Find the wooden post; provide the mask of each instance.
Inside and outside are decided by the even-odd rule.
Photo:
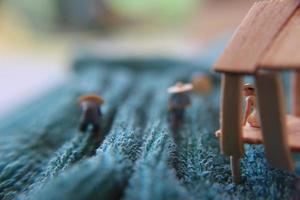
[[[282,169],[287,170],[293,170],[294,168],[290,151],[288,145],[287,136],[287,132],[285,114],[284,93],[281,79],[279,74],[274,72],[268,71],[264,71],[256,75],[256,81],[258,100],[258,105],[260,114],[265,151],[266,157],[271,166]]]
[[[297,71],[293,72],[292,93],[292,112],[294,116],[299,117],[300,117],[300,70],[295,70]]]
[[[240,164],[240,158],[234,157],[235,156],[230,156],[230,162],[232,177],[234,183],[239,184],[241,181]]]
[[[224,74],[222,78],[222,93],[221,116],[221,149],[222,153],[226,155],[231,156],[231,162],[233,179],[236,183],[240,183],[240,174],[239,159],[243,156],[244,152],[242,138],[242,76],[235,74]]]

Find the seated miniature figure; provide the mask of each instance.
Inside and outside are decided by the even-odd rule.
[[[243,126],[245,126],[248,124],[252,127],[256,128],[260,128],[261,126],[259,117],[259,113],[257,109],[256,102],[256,95],[254,86],[251,84],[245,84],[244,87],[244,94],[246,103],[245,108],[245,112],[244,117]]]
[[[256,98],[255,87],[251,84],[244,84],[244,88],[243,88],[245,99],[245,109],[244,113],[243,126],[247,126],[248,125],[253,128],[260,128],[261,126],[258,109],[257,110],[256,102]],[[219,138],[221,135],[221,131],[219,130],[215,132],[215,136]]]
[[[185,109],[191,105],[191,101],[190,98],[189,93],[193,88],[194,87],[190,84],[184,84],[180,82],[175,85],[169,88],[168,91],[171,95],[169,99],[168,108],[169,106],[170,119],[173,124],[175,124],[182,121],[184,117]]]
[[[80,125],[79,130],[82,132],[86,132],[90,124],[92,127],[92,131],[95,135],[99,135],[101,130],[101,119],[102,117],[101,106],[104,102],[104,101],[100,96],[94,95],[88,95],[84,96],[79,97],[79,103],[82,111],[82,115],[80,121]]]

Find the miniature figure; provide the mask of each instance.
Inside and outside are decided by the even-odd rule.
[[[191,81],[193,85],[193,91],[198,94],[205,94],[209,93],[212,89],[213,88],[213,84],[211,79],[207,74],[200,72],[201,73],[197,73],[192,76]]]
[[[94,95],[88,95],[84,96],[79,97],[79,103],[82,110],[82,115],[80,121],[80,125],[79,130],[82,132],[86,132],[89,125],[93,126],[92,127],[92,131],[96,136],[100,134],[101,128],[101,120],[102,116],[101,107],[100,107],[104,102],[104,101],[100,96]]]
[[[169,99],[168,107],[169,107],[170,116],[170,120],[173,125],[175,125],[183,121],[185,110],[185,109],[191,105],[191,101],[190,98],[189,93],[193,88],[194,87],[190,84],[184,84],[180,82],[175,85],[169,88],[168,91],[171,95]]]
[[[245,108],[245,112],[243,124],[244,126],[248,123],[251,127],[257,128],[261,128],[260,123],[259,115],[256,104],[256,95],[254,86],[251,84],[245,84],[244,87],[244,94],[246,103]]]

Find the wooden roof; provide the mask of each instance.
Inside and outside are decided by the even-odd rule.
[[[284,44],[288,42],[291,43],[285,39],[285,35],[289,35],[289,37],[294,37],[295,34],[282,33],[283,40],[279,38],[276,46],[271,48],[266,57],[262,60],[263,55],[268,49],[294,13],[300,4],[300,0],[265,0],[263,1],[257,1],[250,10],[249,12],[238,28],[224,52],[216,63],[214,69],[219,72],[250,74],[255,73],[259,65],[265,63],[269,63],[272,67],[274,63],[269,62],[274,58],[283,60],[282,56],[279,56],[278,48],[279,49],[286,52],[287,47],[283,48]],[[293,25],[288,25],[292,28],[293,28]]]
[[[300,11],[299,7],[283,30],[281,31],[279,35],[273,43],[262,59],[258,64],[264,68],[281,69],[300,69]]]

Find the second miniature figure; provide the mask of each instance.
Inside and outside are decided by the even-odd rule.
[[[168,89],[168,93],[170,93],[169,102],[168,101],[169,116],[169,120],[173,127],[175,127],[180,124],[183,120],[184,119],[185,109],[191,105],[191,101],[189,92],[192,91],[193,87],[191,84],[184,84],[180,82],[173,86]]]
[[[89,126],[91,126],[92,127],[92,131],[97,138],[101,133],[101,121],[102,117],[101,106],[104,102],[104,101],[100,96],[96,95],[85,95],[87,96],[82,96],[79,98],[79,102],[82,112],[82,117],[81,115],[79,130],[82,132],[86,132]]]

